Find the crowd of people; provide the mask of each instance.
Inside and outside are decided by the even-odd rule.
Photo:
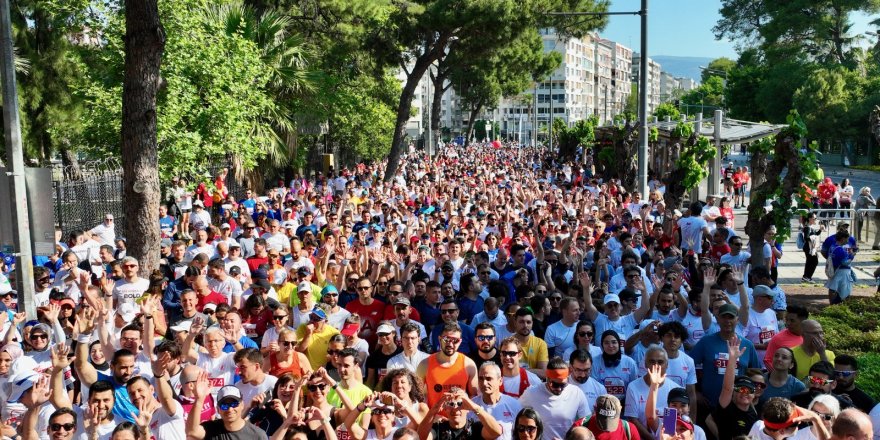
[[[71,232],[58,245],[58,254],[33,269],[37,320],[17,311],[17,292],[6,288],[0,296],[0,387],[3,437],[22,440],[347,439],[588,439],[611,440],[868,439],[880,422],[880,406],[855,384],[860,370],[855,358],[828,348],[822,326],[776,284],[775,266],[783,251],[771,229],[765,237],[764,265],[753,266],[727,214],[731,201],[713,197],[685,206],[665,206],[656,181],[651,194],[629,193],[614,176],[595,176],[588,157],[561,163],[541,148],[473,146],[447,148],[435,159],[409,153],[391,182],[381,181],[382,164],[357,166],[245,194],[239,201],[227,192],[225,171],[191,193],[184,179],[175,179],[157,216],[162,233],[160,266],[147,276],[117,238],[112,214],[93,230]],[[740,205],[741,180],[732,174],[732,200]]]

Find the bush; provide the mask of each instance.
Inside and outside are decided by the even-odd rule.
[[[880,327],[880,302],[879,298],[851,297],[845,303],[827,307],[815,316],[816,320],[822,324],[828,346],[836,354],[849,354],[857,358],[860,372],[857,381],[857,385],[875,399],[880,398]]]
[[[867,353],[857,357],[860,371],[856,382],[857,386],[869,395],[876,400],[880,397],[880,354],[874,353]]]

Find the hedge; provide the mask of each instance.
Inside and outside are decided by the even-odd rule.
[[[858,359],[860,372],[856,384],[875,399],[880,399],[880,297],[852,297],[842,304],[825,307],[814,318],[822,324],[828,347],[837,354],[850,354]]]

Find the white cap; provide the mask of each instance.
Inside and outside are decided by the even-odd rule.
[[[217,304],[211,303],[206,303],[203,307],[202,311],[208,310],[215,311],[217,307]]]
[[[273,273],[274,276],[273,279],[274,284],[279,285],[284,283],[287,277],[287,272],[283,269],[276,269]]]
[[[220,229],[231,229],[231,227],[229,223],[224,223],[220,225]]]
[[[384,333],[392,333],[395,331],[394,327],[386,323],[382,323],[384,324],[379,325],[376,331],[377,334]]]
[[[192,325],[192,320],[184,320],[175,325],[170,327],[172,331],[179,332],[189,332]]]
[[[307,281],[303,281],[298,284],[297,288],[297,292],[304,291],[310,291],[312,290],[311,283]]]
[[[240,390],[234,386],[229,385],[221,387],[218,392],[216,402],[218,403],[225,399],[230,398],[234,398],[240,401],[242,400],[242,396]]]
[[[616,303],[621,304],[621,300],[617,294],[606,294],[603,301],[603,304],[608,304],[612,302]]]
[[[126,323],[131,323],[135,318],[138,312],[137,307],[132,303],[123,303],[117,308],[116,313],[120,315]]]

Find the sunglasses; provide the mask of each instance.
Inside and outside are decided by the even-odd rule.
[[[483,272],[479,272],[479,275],[491,275],[491,272],[485,271]]]
[[[735,391],[740,394],[751,394],[755,392],[752,388],[746,386],[742,386],[738,388]]]
[[[445,337],[442,339],[444,343],[454,345],[461,343],[462,339],[460,338]]]
[[[315,392],[319,389],[323,391],[326,387],[326,383],[321,383],[317,384],[311,384],[307,385],[307,389],[311,392]]]
[[[590,337],[594,336],[594,332],[590,332],[582,331],[583,332],[578,332],[578,336],[581,337]]]
[[[340,354],[341,352],[341,350],[329,349],[327,351],[327,355],[331,356],[335,356]]]
[[[565,388],[567,384],[566,382],[559,382],[547,381],[548,384],[551,388],[560,390]]]
[[[505,357],[515,357],[521,352],[517,351],[500,351],[501,355]]]
[[[847,370],[835,370],[835,373],[836,377],[843,378],[847,378],[855,374],[856,372],[857,371]]]
[[[443,309],[441,310],[441,314],[452,314],[458,311],[460,309],[455,308],[453,309]]]
[[[812,376],[808,376],[807,378],[810,384],[817,385],[827,385],[832,383],[834,379],[824,379]]]
[[[373,287],[369,286],[358,286],[357,289],[359,291],[367,291],[371,289]]]
[[[394,410],[390,408],[383,407],[381,408],[375,408],[370,411],[374,415],[387,415],[391,414],[395,411]]]
[[[476,336],[476,338],[478,341],[485,342],[493,340],[496,337],[493,335],[480,335]]]
[[[446,406],[452,408],[457,408],[462,406],[464,402],[460,401],[450,401],[446,403]]]
[[[387,285],[390,283],[386,282],[377,282],[377,285],[384,286],[382,285]]]
[[[765,389],[767,388],[767,384],[763,382],[754,382],[755,387],[756,391],[760,391]]]
[[[334,296],[338,297],[340,295],[336,292],[327,292],[329,293],[325,293],[324,296]]]
[[[76,424],[74,423],[63,423],[65,424],[57,423],[53,423],[49,425],[49,427],[52,431],[61,431],[62,429],[65,431],[72,431],[76,428]]]
[[[29,337],[30,340],[45,339],[47,340],[48,339],[48,335],[44,334],[31,334]]]
[[[236,400],[234,400],[230,402],[220,402],[218,406],[220,410],[227,411],[236,408],[240,406],[240,401]]]
[[[205,310],[201,313],[204,313],[206,315],[214,315],[215,313],[215,311],[211,310]]]
[[[5,293],[7,294],[0,295],[0,297],[5,298],[10,298],[17,299],[17,294],[13,293]]]
[[[826,421],[830,421],[835,417],[831,414],[828,414],[820,413],[817,412],[816,414],[821,418]]]
[[[46,276],[48,277],[43,277],[38,279],[37,281],[41,283],[45,283],[50,282],[50,277]]]
[[[398,295],[404,293],[401,291],[390,291],[390,289],[387,293],[387,295]]]
[[[278,341],[285,347],[294,347],[296,346],[296,342],[294,341]]]
[[[561,301],[562,298],[560,297],[551,296],[549,299],[551,301],[556,302]]]
[[[536,432],[538,427],[534,426],[524,425],[517,425],[516,430],[520,433],[525,433],[532,434]]]
[[[282,320],[286,318],[287,318],[288,315],[273,315],[273,319],[276,320]]]

